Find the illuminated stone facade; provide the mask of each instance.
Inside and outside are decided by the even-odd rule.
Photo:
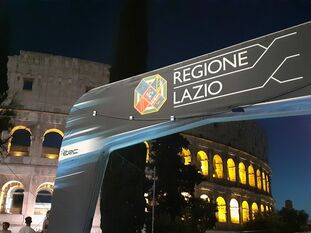
[[[185,150],[182,154],[185,164],[195,164],[200,170],[205,179],[201,184],[196,187],[195,195],[208,201],[212,200],[216,202],[218,207],[217,220],[217,229],[232,230],[239,230],[242,224],[254,218],[257,213],[267,213],[273,211],[274,205],[274,201],[271,194],[271,177],[272,171],[268,164],[265,154],[265,138],[260,128],[253,120],[246,122],[236,122],[219,124],[219,123],[209,125],[196,129],[191,130],[183,134],[190,143],[189,150]]]
[[[74,103],[80,96],[92,88],[105,84],[109,82],[109,65],[77,59],[32,52],[21,51],[20,55],[9,57],[8,68],[8,103],[12,100],[16,115],[14,119],[14,128],[9,132],[0,132],[3,139],[9,135],[13,136],[9,139],[6,157],[0,165],[0,220],[11,222],[11,229],[15,233],[23,223],[26,216],[33,216],[33,228],[41,229],[45,213],[50,207],[50,202],[53,190],[56,173],[59,149],[62,140],[67,114]],[[93,232],[99,232],[99,212],[97,208]]]

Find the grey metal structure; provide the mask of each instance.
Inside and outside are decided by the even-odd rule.
[[[59,164],[53,197],[49,233],[85,233],[90,232],[93,215],[110,153],[115,150],[144,141],[175,133],[214,122],[220,122],[307,114],[311,114],[311,22],[304,24],[249,41],[189,60],[143,74],[118,82],[96,88],[82,96],[71,110],[67,123],[65,136],[62,145]]]

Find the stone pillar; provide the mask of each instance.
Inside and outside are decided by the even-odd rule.
[[[254,172],[255,186],[254,188],[257,190],[258,190],[257,183],[257,169],[253,163]]]
[[[272,185],[271,177],[269,174],[269,193],[272,197],[272,186],[271,183]]]
[[[264,191],[263,186],[263,181],[262,170],[260,167],[259,171],[260,170],[261,184],[261,191]]]
[[[241,198],[237,198],[237,199],[239,206],[238,213],[239,211],[239,223],[241,226],[242,222],[242,213],[243,215],[242,210],[242,203]]]
[[[208,172],[208,176],[211,178],[213,178],[213,171],[214,173],[213,164],[213,153],[211,150],[208,154],[208,161],[209,159],[208,163],[208,167],[209,171]]]
[[[223,162],[223,178],[226,182],[228,179],[228,174],[227,161],[228,157],[226,153],[225,155],[221,156],[221,158]]]
[[[31,177],[29,180],[29,176],[27,179],[23,180],[24,189],[24,193],[22,194],[24,194],[22,207],[22,215],[25,216],[27,215],[28,207],[28,203],[29,197],[31,194],[29,193],[30,187],[30,183]]]
[[[230,202],[231,198],[230,196],[226,196],[225,198],[224,196],[226,203],[226,210],[227,214],[226,212],[227,221],[227,225],[231,224],[231,220],[230,207]]]
[[[245,168],[246,180],[246,184],[244,184],[248,187],[250,187],[249,182],[248,166],[250,165],[245,163]]]
[[[36,196],[36,193],[33,186],[33,176],[30,176],[29,184],[26,187],[24,191],[24,197],[23,204],[22,213],[25,217],[30,216],[34,214],[34,208]]]
[[[239,215],[240,225],[244,224],[243,223],[243,215],[242,202],[244,201],[242,197],[240,197],[236,200],[238,200],[239,206]]]
[[[239,160],[237,158],[234,160],[235,164],[235,168],[236,180],[236,184],[239,184]]]
[[[40,126],[37,126],[34,130],[32,138],[32,143],[30,151],[30,156],[38,158],[40,158],[42,154],[42,137],[41,133]]]
[[[256,189],[260,191],[264,190],[263,189],[262,180],[262,173],[260,167],[259,167],[255,169],[255,177],[256,183],[255,181],[256,185]],[[260,177],[261,189],[258,188],[258,183],[257,174],[257,170],[261,171],[260,172]]]

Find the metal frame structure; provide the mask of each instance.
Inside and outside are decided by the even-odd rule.
[[[94,212],[110,153],[115,150],[148,140],[175,133],[214,122],[222,122],[310,114],[311,110],[311,21],[304,24],[265,36],[182,62],[114,83],[96,88],[82,96],[72,108],[67,122],[65,135],[62,145],[52,204],[48,233],[90,233]]]

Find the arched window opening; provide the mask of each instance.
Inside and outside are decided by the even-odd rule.
[[[226,204],[225,200],[221,197],[219,197],[216,199],[217,207],[216,217],[218,221],[218,222],[225,223],[227,222],[226,213]]]
[[[264,205],[262,203],[260,206],[260,212],[263,214],[265,211]]]
[[[37,215],[45,215],[48,210],[50,210],[51,206],[51,202],[53,190],[54,187],[52,183],[48,182],[40,185],[37,190],[37,194],[35,203],[35,207],[34,214]]]
[[[47,131],[46,131],[43,137],[43,144],[42,153],[42,157],[52,159],[57,159],[59,154],[60,149],[63,137],[63,133],[60,130],[56,129],[51,129]]]
[[[266,177],[264,172],[262,172],[262,186],[264,191],[266,191]]]
[[[209,195],[203,194],[199,196],[201,197],[200,198],[205,201],[210,202],[210,198],[207,196]]]
[[[266,178],[267,186],[266,189],[267,187],[267,192],[270,193],[270,185],[269,176],[267,173]]]
[[[265,206],[266,213],[270,212],[269,211],[269,207],[267,206]]]
[[[180,155],[183,159],[184,165],[190,165],[191,163],[191,153],[189,149],[183,148],[182,149],[182,150],[180,154]]]
[[[245,166],[243,162],[240,162],[239,165],[239,182],[242,184],[246,184],[246,173]]]
[[[255,187],[255,174],[254,169],[252,165],[249,165],[248,170],[248,178],[249,184],[251,187]]]
[[[207,154],[203,151],[199,151],[197,154],[197,159],[200,163],[201,167],[201,174],[205,176],[209,175],[208,174],[208,158]]]
[[[255,219],[258,213],[258,207],[257,203],[253,202],[255,203],[252,203],[251,210],[252,208],[252,219]]]
[[[230,204],[230,214],[231,222],[237,224],[240,222],[239,219],[239,205],[237,200],[235,199],[231,199]]]
[[[227,160],[227,164],[228,176],[228,180],[234,182],[236,181],[236,172],[235,161],[234,163],[233,158],[232,160],[231,158]]]
[[[42,190],[38,192],[36,197],[35,208],[34,214],[39,215],[44,215],[49,209],[50,211],[51,205],[52,194],[50,191],[46,190]]]
[[[22,212],[22,208],[24,196],[24,189],[16,188],[18,189],[13,189],[11,192],[11,199],[6,199],[10,201],[8,203],[7,201],[6,207],[7,211],[5,212],[8,212],[12,214],[21,214]]]
[[[214,154],[213,162],[213,166],[214,170],[213,177],[215,178],[222,179],[223,177],[223,162],[220,156],[216,154],[215,156]]]
[[[15,126],[11,132],[11,138],[9,139],[8,146],[8,153],[10,156],[14,156],[18,157],[23,156],[29,156],[30,147],[31,143],[31,131],[27,128],[23,126]]]
[[[24,188],[22,184],[20,182],[16,181],[12,181],[8,182],[2,187],[0,197],[0,205],[1,203],[0,209],[0,213],[19,214],[23,213],[22,212],[22,208],[24,195]]]
[[[242,222],[245,223],[249,221],[250,220],[249,211],[249,206],[247,201],[243,201],[242,204]]]
[[[260,189],[262,188],[262,186],[261,173],[259,169],[258,168],[256,172],[257,184],[257,188]]]

